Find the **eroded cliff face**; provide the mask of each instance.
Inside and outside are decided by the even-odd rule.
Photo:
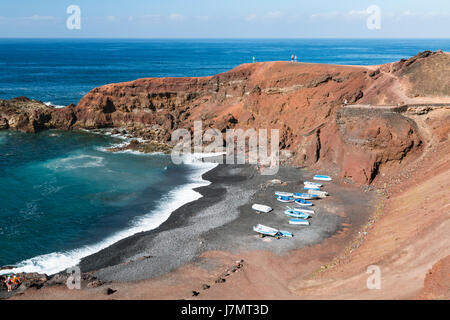
[[[13,111],[4,100],[0,109],[0,122],[3,126],[33,132],[46,128],[93,128],[122,127],[136,135],[152,140],[168,142],[174,129],[185,128],[192,130],[194,121],[202,120],[204,129],[212,127],[224,132],[230,128],[255,129],[271,128],[280,130],[280,148],[290,150],[294,156],[289,160],[295,165],[316,166],[357,182],[369,183],[381,172],[419,154],[422,143],[415,122],[400,114],[388,111],[372,112],[362,112],[343,108],[345,102],[349,104],[369,103],[373,105],[413,103],[427,101],[429,94],[438,99],[450,97],[448,78],[445,71],[450,66],[449,55],[441,52],[426,52],[410,59],[381,66],[362,67],[280,62],[245,64],[225,73],[209,77],[197,78],[151,78],[122,83],[106,85],[92,90],[76,106],[57,110],[33,103],[26,111],[20,108]],[[419,77],[424,75],[440,85],[424,89]],[[14,116],[15,112],[26,117]]]

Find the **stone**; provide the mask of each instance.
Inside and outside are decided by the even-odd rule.
[[[118,291],[111,288],[108,288],[107,291],[107,295],[111,295],[115,293],[116,292]]]

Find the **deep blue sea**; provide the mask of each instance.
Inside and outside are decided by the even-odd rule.
[[[450,39],[412,40],[362,40],[311,39],[255,40],[52,40],[0,39],[0,98],[11,98],[23,95],[56,105],[76,104],[83,96],[95,87],[110,83],[128,81],[144,77],[156,77],[207,76],[226,71],[243,63],[251,62],[254,55],[258,61],[289,60],[292,54],[297,54],[299,61],[323,63],[372,65],[386,63],[412,56],[423,50],[438,50],[450,51]]]
[[[213,167],[211,165],[190,163],[179,166],[172,165],[169,156],[132,153],[110,153],[105,151],[106,147],[124,142],[121,138],[84,132],[69,132],[49,131],[34,135],[0,130],[0,265],[16,265],[14,272],[27,271],[54,273],[76,264],[80,259],[134,233],[152,229],[167,219],[171,212],[180,206],[201,196],[191,188],[207,184],[200,175]],[[409,57],[423,50],[450,50],[450,40],[244,40],[54,40],[0,39],[0,100],[24,95],[59,107],[78,102],[81,97],[96,86],[146,77],[204,76],[217,74],[252,60],[253,55],[257,61],[288,60],[293,53],[303,62],[372,65],[390,62]]]

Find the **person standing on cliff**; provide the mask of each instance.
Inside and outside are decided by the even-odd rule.
[[[296,54],[294,58],[295,62],[296,64],[297,62],[297,58]]]
[[[294,54],[292,54],[291,57],[291,62],[294,62]]]
[[[253,62],[254,64],[256,60],[254,56],[253,57]]]
[[[5,281],[8,291],[9,292],[13,291],[12,290],[12,286],[13,282],[11,278],[10,277],[9,275]]]

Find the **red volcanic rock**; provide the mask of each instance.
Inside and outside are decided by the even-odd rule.
[[[205,126],[212,126],[222,131],[233,127],[248,128],[276,128],[281,130],[280,135],[283,140],[283,147],[290,148],[298,141],[302,131],[310,131],[331,115],[332,109],[341,105],[345,99],[353,103],[363,96],[362,91],[365,85],[365,69],[361,67],[350,67],[308,64],[296,64],[281,62],[268,62],[242,65],[228,72],[211,77],[195,78],[140,79],[135,81],[104,86],[93,90],[79,102],[76,113],[77,121],[74,126],[88,128],[128,126],[143,127],[158,125],[169,131],[182,127],[192,129],[193,121],[203,120]],[[162,138],[170,139],[170,134]]]
[[[449,78],[445,74],[450,65],[449,55],[442,52],[425,52],[407,60],[380,66],[365,67],[283,62],[272,62],[245,64],[227,72],[213,76],[198,78],[148,78],[129,82],[107,85],[94,89],[82,98],[76,107],[71,106],[61,109],[52,109],[35,102],[0,102],[0,129],[9,127],[30,132],[34,132],[46,128],[85,128],[126,127],[128,131],[147,139],[168,142],[174,130],[180,128],[192,130],[194,121],[202,120],[204,130],[213,127],[223,132],[231,128],[254,129],[280,129],[280,148],[290,150],[294,155],[290,160],[296,165],[317,166],[359,182],[370,183],[379,171],[403,162],[420,151],[421,141],[415,123],[400,114],[388,111],[372,112],[341,110],[345,102],[351,104],[394,105],[415,102],[418,95],[450,96]],[[422,77],[426,77],[431,82],[441,84],[423,87]],[[20,109],[22,104],[27,104],[30,108]],[[447,136],[444,130],[442,140]]]
[[[255,129],[271,128],[280,130],[280,148],[293,151],[297,162],[304,165],[314,165],[338,169],[342,177],[350,178],[360,183],[370,183],[383,165],[401,162],[410,152],[422,144],[413,123],[399,114],[385,113],[339,111],[345,101],[352,104],[364,99],[373,101],[377,99],[376,94],[366,97],[365,91],[371,91],[377,81],[384,81],[380,69],[369,71],[366,67],[274,62],[242,65],[228,72],[211,77],[195,78],[140,79],[135,81],[104,86],[93,90],[82,99],[77,107],[77,126],[88,128],[125,126],[144,127],[157,125],[163,128],[158,138],[168,141],[171,131],[180,127],[192,129],[194,120],[202,120],[204,128],[213,127],[222,132],[232,128]]]
[[[422,300],[427,299],[431,299],[435,300],[440,299],[449,299],[450,295],[450,279],[449,275],[450,271],[450,256],[446,256],[435,264],[433,266],[427,273],[424,282],[424,287],[421,291],[417,298]]]
[[[411,120],[397,113],[388,112],[373,110],[370,111],[346,108],[342,108],[338,113],[337,118],[338,135],[340,139],[341,147],[338,148],[337,161],[341,170],[341,176],[362,183],[371,183],[379,171],[381,166],[385,166],[389,164],[400,164],[411,151],[421,146],[422,142],[418,132],[417,125]]]

